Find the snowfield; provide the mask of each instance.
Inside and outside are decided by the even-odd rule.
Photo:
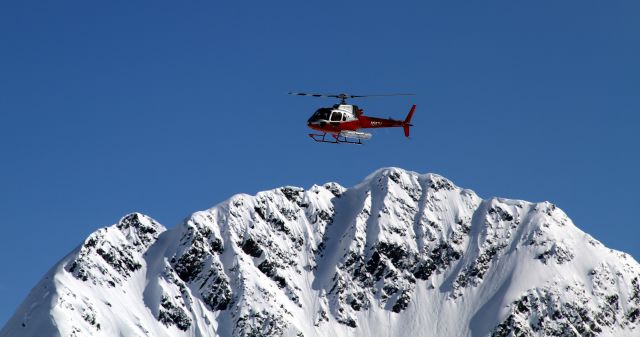
[[[0,332],[0,337],[87,336],[287,336],[294,337],[333,336],[640,336],[640,265],[629,255],[606,248],[600,242],[578,229],[562,211],[549,202],[537,203],[497,198],[483,200],[470,190],[455,186],[450,180],[434,174],[419,174],[396,168],[385,168],[374,172],[357,185],[347,189],[333,182],[305,189],[288,186],[252,195],[238,194],[212,208],[192,214],[185,222],[169,230],[148,216],[137,213],[126,215],[115,225],[97,230],[44,276]]]

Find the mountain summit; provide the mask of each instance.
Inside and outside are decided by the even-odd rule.
[[[640,266],[630,255],[609,249],[576,227],[561,210],[549,202],[535,203],[497,198],[483,200],[471,190],[460,188],[439,175],[415,173],[396,168],[382,168],[357,185],[347,189],[333,182],[305,189],[288,186],[252,195],[238,194],[206,211],[195,212],[180,225],[168,230],[150,217],[137,213],[126,215],[115,225],[97,230],[44,276],[0,332],[0,337],[85,336],[364,336],[640,336]]]

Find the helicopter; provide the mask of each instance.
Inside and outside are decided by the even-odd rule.
[[[365,116],[363,109],[351,104],[347,104],[347,99],[354,98],[360,98],[376,96],[397,96],[414,95],[412,94],[387,94],[365,95],[353,95],[344,93],[336,94],[320,94],[293,92],[289,92],[290,95],[338,98],[341,102],[330,107],[324,107],[317,109],[313,115],[309,118],[307,124],[309,128],[322,132],[321,134],[313,133],[307,134],[316,142],[330,143],[363,144],[361,140],[367,140],[373,137],[371,133],[359,131],[360,129],[398,127],[402,127],[404,131],[405,136],[409,138],[411,123],[411,119],[417,106],[414,104],[404,120],[396,120]],[[326,139],[327,134],[330,134],[332,138]]]

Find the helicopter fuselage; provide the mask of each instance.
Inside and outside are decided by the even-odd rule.
[[[363,111],[354,105],[342,104],[337,104],[330,108],[320,108],[308,119],[308,127],[314,130],[328,133],[339,134],[345,131],[356,131],[360,129],[398,127],[404,127],[408,130],[410,119],[410,115],[412,115],[415,108],[414,105],[406,121],[364,116]]]

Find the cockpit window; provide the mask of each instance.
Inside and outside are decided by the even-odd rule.
[[[321,108],[316,111],[312,117],[312,119],[317,120],[329,120],[329,117],[331,110],[327,108]]]
[[[334,111],[331,117],[331,121],[340,121],[342,118],[342,113],[337,111]]]

